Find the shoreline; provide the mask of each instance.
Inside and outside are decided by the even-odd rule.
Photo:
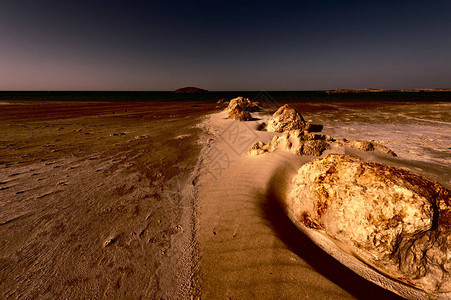
[[[193,238],[193,192],[188,183],[201,147],[195,143],[201,131],[194,127],[205,112],[212,111],[214,106],[193,107],[189,104],[156,105],[151,103],[128,103],[126,107],[109,103],[67,105],[63,104],[34,103],[29,105],[6,105],[0,116],[1,127],[5,129],[0,132],[0,237],[0,295],[20,298],[42,296],[62,298],[106,297],[187,298],[193,293],[193,276],[196,272],[196,250]]]
[[[0,112],[0,154],[0,208],[0,295],[33,296],[44,290],[48,297],[106,296],[115,297],[136,296],[157,297],[258,298],[297,297],[301,294],[317,298],[368,298],[368,293],[380,298],[400,298],[357,275],[322,250],[295,226],[279,203],[290,189],[291,180],[301,165],[318,157],[301,157],[281,150],[258,156],[249,156],[245,153],[254,141],[269,142],[275,133],[256,130],[269,118],[269,114],[254,114],[255,121],[241,122],[226,119],[214,103],[191,102],[169,103],[101,103],[27,102],[19,104],[2,105]],[[378,139],[401,155],[395,159],[366,152],[367,159],[407,168],[437,180],[447,187],[446,174],[451,174],[445,155],[449,149],[443,148],[443,137],[447,135],[448,103],[432,104],[383,104],[295,103],[298,109],[309,122],[324,124],[323,133],[338,137]],[[430,120],[417,120],[423,112]]]
[[[224,297],[239,298],[256,297],[266,299],[277,297],[295,297],[303,293],[306,297],[344,299],[368,297],[368,294],[389,299],[400,299],[392,293],[367,281],[350,270],[323,251],[293,225],[281,207],[278,198],[283,197],[290,188],[291,180],[301,165],[315,158],[313,157],[301,157],[282,151],[277,151],[265,156],[250,157],[245,153],[235,157],[230,149],[228,154],[237,160],[222,174],[212,177],[206,169],[211,162],[207,162],[200,177],[198,241],[200,245],[201,272],[204,282],[202,295],[208,298],[219,299]],[[241,122],[224,119],[224,113],[211,114],[206,126],[212,134],[210,138],[210,147],[228,148],[220,137],[221,130],[235,124],[255,129],[259,121]],[[258,139],[269,139],[274,133],[258,132]],[[203,150],[204,162],[208,159]]]
[[[248,146],[257,141],[267,142],[276,134],[257,130],[259,124],[267,119],[267,115],[253,113],[254,121],[241,122],[226,119],[226,112],[212,113],[201,127],[210,134],[209,142],[201,153],[204,157],[204,170],[200,177],[200,183],[203,188],[200,193],[199,237],[202,277],[206,278],[204,283],[203,294],[210,298],[242,298],[257,297],[267,299],[277,297],[294,297],[301,293],[317,298],[357,298],[399,298],[394,292],[410,299],[422,299],[427,297],[425,293],[384,275],[368,264],[354,257],[320,234],[308,228],[296,228],[288,217],[293,218],[287,209],[280,206],[281,200],[290,189],[291,181],[301,165],[319,157],[297,156],[279,149],[274,152],[254,157],[248,156],[245,150],[238,155],[230,147],[231,143],[227,139],[227,131],[235,131],[251,138]],[[379,162],[408,169],[441,182],[445,187],[449,185],[439,168],[434,169],[424,160],[415,160],[401,147],[392,143],[402,156],[395,158],[375,152],[363,152],[359,150],[343,149],[339,151],[362,158],[367,161]],[[212,167],[212,162],[207,161],[209,148],[225,149],[224,153],[236,160],[218,175],[212,177],[208,169]],[[371,132],[362,132],[359,137],[365,140],[365,134],[378,134],[377,127]],[[451,169],[445,159],[444,172],[450,173]],[[315,253],[312,257],[302,252],[306,249]],[[408,119],[427,123],[430,120],[417,120],[414,116]],[[450,123],[431,121],[440,126]],[[395,134],[391,140],[384,140],[384,144],[397,139]],[[326,150],[322,157],[337,150]],[[234,129],[234,125],[241,127],[242,131]],[[307,113],[308,119],[316,115]],[[347,133],[343,132],[340,136],[347,137]],[[383,128],[391,128],[386,125],[379,125]],[[439,160],[433,164],[441,165]],[[412,139],[412,134],[405,139]],[[234,276],[228,276],[231,271]],[[357,288],[355,282],[360,282]],[[296,274],[300,270],[304,271]]]

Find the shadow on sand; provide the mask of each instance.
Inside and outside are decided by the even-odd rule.
[[[339,286],[358,299],[403,299],[395,294],[376,285],[359,276],[336,260],[316,245],[293,224],[280,205],[281,195],[285,195],[281,189],[288,187],[287,178],[290,179],[290,168],[284,167],[278,170],[271,179],[267,186],[266,195],[266,202],[261,203],[262,214],[269,223],[278,238],[294,253],[309,264],[315,270],[331,281]]]

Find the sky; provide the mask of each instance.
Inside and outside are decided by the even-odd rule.
[[[224,0],[194,1],[100,1],[0,0],[0,90],[127,90],[154,91],[173,90],[186,86],[195,86],[213,91],[240,90],[324,90],[338,88],[374,88],[397,89],[451,87],[451,1],[383,1],[323,1],[319,0],[289,1],[234,1]]]

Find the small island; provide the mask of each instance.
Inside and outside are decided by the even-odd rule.
[[[203,89],[195,87],[183,87],[185,88],[181,88],[174,91],[176,93],[197,93],[208,92],[208,90]]]

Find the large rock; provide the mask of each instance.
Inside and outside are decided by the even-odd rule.
[[[252,102],[247,98],[242,97],[238,97],[231,100],[230,101],[227,108],[224,110],[229,113],[227,118],[242,121],[247,121],[252,120],[252,116],[251,116],[250,112],[258,111],[261,109],[260,108],[256,102]]]
[[[296,224],[320,231],[331,238],[351,247],[350,252],[382,272],[398,280],[424,290],[431,294],[451,291],[451,192],[437,183],[403,169],[393,167],[382,164],[367,162],[345,155],[330,155],[322,159],[315,160],[301,167],[297,175],[293,180],[293,188],[284,205]]]
[[[302,130],[300,131],[308,130],[310,126],[303,118],[299,112],[293,107],[287,104],[279,108],[273,115],[268,122],[267,130],[270,132],[278,132],[280,133],[285,131],[296,130]]]
[[[249,111],[242,110],[237,107],[229,111],[228,116],[229,119],[232,119],[240,121],[248,121],[252,120],[252,117]]]
[[[230,111],[234,109],[238,109],[243,111],[247,111],[251,112],[258,111],[261,109],[258,104],[258,103],[250,101],[248,98],[240,97],[235,98],[230,100],[227,109],[226,107],[226,111]]]

